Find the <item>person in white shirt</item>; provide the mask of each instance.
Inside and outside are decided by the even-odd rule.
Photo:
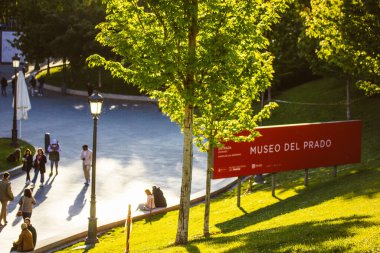
[[[146,203],[144,203],[140,204],[137,208],[137,210],[147,211],[151,211],[149,210],[156,208],[154,200],[154,196],[153,195],[149,189],[146,189],[145,192],[147,196],[147,200]]]
[[[88,145],[83,145],[82,148],[83,149],[80,156],[83,162],[83,168],[85,180],[85,185],[89,186],[90,176],[90,170],[92,163],[92,152],[89,148],[88,150]]]

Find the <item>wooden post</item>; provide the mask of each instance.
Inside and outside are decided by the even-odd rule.
[[[306,186],[308,186],[308,176],[309,172],[308,174],[308,169],[305,169],[305,173],[304,184]]]
[[[126,240],[126,244],[125,253],[129,253],[129,242],[131,230],[131,225],[132,221],[131,214],[131,206],[129,203],[128,208],[128,213],[126,223],[126,235],[127,233]]]
[[[333,177],[337,177],[337,165],[335,165],[333,169]]]
[[[275,197],[275,192],[276,178],[276,173],[272,173],[272,196]]]
[[[241,189],[241,177],[238,177],[238,181],[237,196],[237,207],[240,207],[240,203]]]

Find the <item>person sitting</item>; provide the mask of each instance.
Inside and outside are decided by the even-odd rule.
[[[32,233],[33,239],[33,243],[34,247],[36,247],[37,237],[37,233],[35,228],[31,223],[30,217],[29,219],[28,217],[24,219],[24,222],[28,225],[27,229]]]
[[[15,151],[8,156],[7,159],[8,162],[18,162],[20,160],[21,156],[21,151],[18,147],[16,150],[15,148]]]
[[[28,225],[26,223],[22,223],[21,226],[22,231],[21,232],[17,241],[13,242],[13,247],[11,248],[11,252],[13,251],[22,252],[34,251],[33,237],[31,232],[27,229]]]
[[[155,208],[154,197],[150,190],[148,189],[146,189],[145,192],[147,196],[147,200],[146,203],[140,204],[137,209],[143,210],[144,211],[148,211]]]

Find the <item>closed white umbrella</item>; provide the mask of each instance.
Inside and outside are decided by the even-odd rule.
[[[17,99],[17,103],[16,107],[17,111],[17,117],[16,115],[17,120],[25,120],[28,118],[28,111],[32,108],[31,105],[28,91],[24,75],[22,71],[19,71],[18,77],[17,80],[17,95],[16,93]],[[21,121],[20,122],[20,138],[21,136]],[[13,101],[12,106],[14,103]]]

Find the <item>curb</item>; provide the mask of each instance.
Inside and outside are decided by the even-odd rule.
[[[125,95],[106,93],[101,93],[101,95],[105,98],[119,100],[123,100],[135,102],[157,103],[157,100],[151,98],[146,96],[139,96]],[[66,89],[51,85],[48,84],[44,84],[44,89],[52,91],[59,93],[61,93],[64,95],[72,95],[88,97],[88,95],[87,91],[76,90],[72,89]]]
[[[11,178],[13,177],[17,177],[23,174],[23,173],[22,169],[21,171],[22,165],[19,165],[9,170],[1,172],[0,175],[1,179],[3,175],[6,171],[7,172],[10,174]]]
[[[70,246],[81,241],[84,241],[87,235],[87,231],[83,231],[78,233],[56,241],[52,243],[43,246],[34,250],[34,252],[39,253],[53,252]],[[98,235],[104,234],[104,233],[113,228],[119,227],[125,225],[125,218],[108,224],[102,225],[97,228]],[[238,181],[237,179],[225,186],[215,191],[210,194],[211,198],[216,196],[229,190],[235,186]],[[163,214],[168,212],[178,210],[180,205],[180,204],[165,208],[158,208],[151,212],[151,215]],[[132,217],[132,222],[139,221],[146,218],[149,218],[150,214],[148,213],[143,214]],[[197,204],[202,203],[205,199],[204,195],[191,200],[190,203],[193,206]]]

